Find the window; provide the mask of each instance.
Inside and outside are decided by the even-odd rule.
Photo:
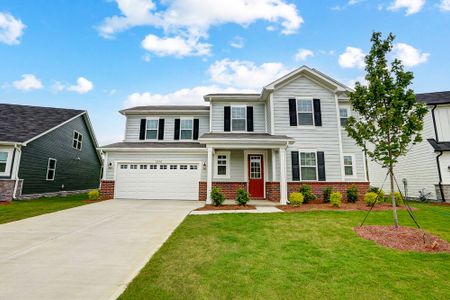
[[[73,140],[73,145],[72,143],[73,148],[78,149],[76,150],[81,150],[82,146],[82,141],[83,137],[82,134],[76,131],[74,131]]]
[[[298,125],[314,125],[313,112],[313,101],[311,100],[300,99],[298,100],[297,101]]]
[[[176,170],[177,169],[177,165],[170,165],[170,170]]]
[[[348,117],[349,117],[348,110],[348,109],[344,107],[345,108],[339,108],[340,118],[340,123],[342,127],[346,126]]]
[[[344,155],[344,172],[345,176],[354,176],[354,159],[353,155]]]
[[[142,170],[146,170],[147,169],[147,165],[140,165],[140,169]]]
[[[137,169],[137,165],[130,165],[130,169]]]
[[[157,165],[149,165],[149,169],[153,169],[151,170],[157,169]]]
[[[55,179],[56,167],[56,159],[50,158],[49,157],[48,162],[47,171],[46,180],[51,181],[52,181]]]
[[[193,131],[193,120],[191,119],[181,119],[180,124],[180,139],[183,140],[190,140],[192,139]]]
[[[180,165],[180,170],[187,170],[187,165]]]
[[[316,157],[316,153],[314,152],[301,152],[300,155],[301,178],[303,180],[317,180],[317,170]]]
[[[260,179],[261,177],[261,156],[250,156],[250,179]]]
[[[228,178],[230,177],[229,166],[230,161],[229,160],[229,156],[230,156],[229,152],[217,152],[216,155],[216,169],[215,176],[218,177],[224,178]]]
[[[147,119],[146,124],[146,139],[148,140],[157,139],[158,134],[158,130],[159,120],[157,119]]]
[[[128,167],[129,166],[125,164],[121,164],[120,167],[120,169],[127,169]]]
[[[190,170],[197,170],[197,165],[190,165]]]
[[[167,165],[160,165],[160,167],[158,167],[162,170],[166,170],[167,169]]]
[[[7,172],[6,168],[8,159],[8,152],[0,152],[0,175],[1,173],[5,173]]]
[[[231,123],[232,131],[246,131],[246,107],[232,107],[231,110],[231,117],[232,125]]]

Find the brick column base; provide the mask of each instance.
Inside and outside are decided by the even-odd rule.
[[[266,199],[273,202],[280,202],[280,182],[266,182]]]
[[[242,188],[247,191],[247,183],[245,182],[213,182],[211,186],[220,188],[225,197],[225,199],[230,200],[234,200],[236,196],[236,192],[238,188]],[[202,181],[200,182],[199,183],[199,200],[201,201],[205,201],[207,197],[207,193],[206,189],[207,187],[207,183],[203,181]]]
[[[114,191],[115,181],[113,180],[101,180],[100,185],[100,199],[102,200],[106,200],[113,199],[114,197]]]

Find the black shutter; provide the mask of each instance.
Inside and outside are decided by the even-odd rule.
[[[247,122],[247,131],[249,132],[253,132],[254,130],[253,113],[253,107],[251,106],[247,106],[246,112]]]
[[[179,140],[180,136],[180,119],[175,119],[174,137],[174,140]]]
[[[322,126],[321,110],[320,99],[313,99],[314,115],[314,120],[315,126]]]
[[[292,180],[294,181],[298,181],[300,180],[299,163],[299,152],[297,151],[292,151],[291,154],[292,175]]]
[[[289,99],[289,112],[290,126],[297,126],[297,114],[296,99]]]
[[[224,109],[224,131],[226,132],[230,132],[231,130],[231,107],[229,106],[225,106]]]
[[[317,152],[318,171],[318,180],[320,181],[324,181],[326,180],[325,169],[325,161],[324,152]]]
[[[145,140],[146,126],[146,119],[141,119],[140,122],[140,129],[139,140]]]
[[[164,138],[164,124],[165,120],[163,119],[159,119],[158,137],[158,140],[163,140]]]
[[[193,140],[198,140],[199,134],[199,119],[194,119],[193,124]]]

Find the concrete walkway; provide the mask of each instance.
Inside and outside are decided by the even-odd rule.
[[[201,206],[201,202],[187,201],[111,200],[0,225],[0,299],[114,299],[121,294],[127,285],[191,210]]]

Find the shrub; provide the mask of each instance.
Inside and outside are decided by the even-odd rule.
[[[331,203],[333,207],[341,207],[342,199],[342,194],[339,192],[332,192],[330,196],[330,203]]]
[[[403,203],[403,198],[400,192],[394,192],[394,196],[395,200],[397,206],[401,206],[405,203]],[[388,201],[392,203],[392,193],[390,193],[388,197]]]
[[[358,200],[358,188],[356,186],[352,186],[348,188],[346,192],[347,194],[347,202],[354,203]]]
[[[236,194],[236,203],[237,203],[244,206],[247,204],[250,199],[249,198],[249,193],[245,190],[242,188],[238,188]]]
[[[333,188],[329,186],[323,189],[323,201],[326,203],[330,202],[330,196],[333,191]]]
[[[377,194],[377,195],[379,194],[378,202],[383,202],[385,197],[385,192],[381,189],[378,187],[371,186],[368,191],[368,192],[372,192]]]
[[[100,197],[100,193],[98,189],[93,189],[88,192],[88,196],[89,200],[93,200],[94,201],[99,199]]]
[[[299,192],[303,195],[304,199],[304,203],[307,203],[316,199],[317,198],[316,196],[312,191],[312,189],[310,185],[301,185],[299,189]]]
[[[221,206],[223,203],[225,199],[225,197],[221,191],[220,188],[216,187],[213,187],[211,193],[211,198],[214,206]]]
[[[292,192],[294,193],[290,193],[289,197],[289,201],[292,206],[301,206],[304,201],[304,195],[299,192]]]
[[[366,201],[367,206],[372,206],[379,202],[380,200],[379,195],[377,193],[373,192],[367,192],[364,197],[365,203]]]

